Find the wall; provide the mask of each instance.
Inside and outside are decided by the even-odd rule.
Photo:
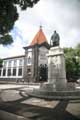
[[[39,48],[39,56],[38,61],[39,61],[38,65],[40,66],[40,64],[44,64],[42,65],[47,64],[48,64],[48,58],[47,57],[48,49],[43,46]]]
[[[17,58],[9,58],[11,59],[7,58],[9,59],[4,59],[3,62],[3,66],[4,67],[0,68],[0,80],[5,80],[9,79],[7,80],[11,79],[9,80],[14,79],[14,80],[18,78],[20,79],[23,78],[23,74],[24,70],[23,72],[24,68],[23,70],[24,66],[24,57],[20,57],[22,58],[18,57],[20,58],[15,57]]]

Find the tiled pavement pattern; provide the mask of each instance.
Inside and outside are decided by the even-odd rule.
[[[0,91],[0,120],[80,120],[80,100],[72,101],[46,101],[41,99],[33,98],[29,97],[25,92],[27,90],[31,90],[31,86],[30,88],[25,85],[26,86],[21,85],[23,86],[11,86],[10,84],[10,87],[6,88],[6,85],[3,90],[2,88]]]

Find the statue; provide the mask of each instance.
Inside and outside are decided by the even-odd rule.
[[[52,47],[59,46],[59,42],[60,38],[58,33],[55,31],[54,32],[52,36],[51,35],[50,46]]]

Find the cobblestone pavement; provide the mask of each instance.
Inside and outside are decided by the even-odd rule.
[[[41,99],[30,97],[26,94],[26,91],[29,91],[33,89],[33,88],[37,88],[40,86],[36,86],[20,85],[6,84],[2,85],[4,84],[0,85],[0,120],[80,120],[80,100],[70,101],[48,101]]]

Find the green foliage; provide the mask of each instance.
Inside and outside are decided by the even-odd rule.
[[[78,44],[74,49],[72,48],[64,48],[65,57],[66,65],[66,75],[68,80],[73,80],[71,81],[75,80],[74,81],[78,79],[79,77],[80,79],[80,46],[79,48],[80,44]]]
[[[78,44],[75,49],[76,49],[76,55],[79,56],[80,56],[80,44]]]
[[[1,36],[0,44],[7,45],[11,44],[13,41],[12,37],[8,34],[6,36],[5,34],[2,38]]]
[[[37,3],[39,0],[6,0],[8,1],[4,0],[0,0],[0,41],[3,39],[4,39],[4,41],[5,41],[5,38],[6,38],[5,35],[7,34],[8,36],[8,34],[13,27],[13,26],[15,22],[18,18],[19,14],[18,16],[17,10],[17,6],[16,5],[20,6],[21,9],[24,10],[28,7],[33,7],[33,5]],[[8,45],[6,43],[10,42],[9,43],[9,44],[13,42],[11,39],[11,36],[10,38],[9,36],[10,40],[8,41],[9,42],[4,42],[5,45]],[[2,44],[4,43],[2,42],[1,41],[0,44]]]

